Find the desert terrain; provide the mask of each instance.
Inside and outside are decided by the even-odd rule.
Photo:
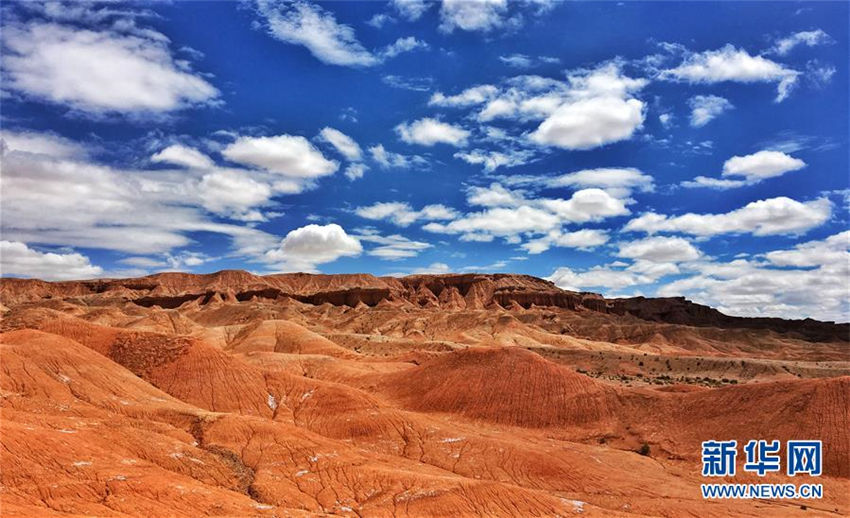
[[[287,274],[258,276],[238,270],[202,275],[166,273],[135,279],[59,282],[1,279],[0,389],[2,396],[2,477],[0,513],[4,517],[308,517],[779,517],[850,516],[850,328],[847,324],[730,317],[683,299],[605,299],[595,294],[564,291],[545,280],[521,275],[418,275],[399,278],[352,275]],[[821,439],[824,445],[824,467],[822,500],[707,501],[701,498],[700,443],[709,439]],[[785,474],[759,477],[738,473],[733,482],[789,482]]]

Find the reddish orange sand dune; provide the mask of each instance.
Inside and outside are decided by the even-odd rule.
[[[53,283],[34,280],[0,279],[3,317],[0,344],[2,404],[0,514],[4,517],[159,517],[340,516],[363,517],[721,517],[848,516],[850,508],[850,328],[844,323],[733,318],[681,299],[605,299],[595,294],[566,292],[539,278],[513,275],[455,275],[379,278],[367,275],[256,275],[230,270],[209,275],[161,274],[143,278]],[[823,500],[703,500],[700,443],[709,439],[820,439],[824,446],[824,476],[790,481],[823,483]],[[739,474],[727,482],[790,482],[784,474]]]

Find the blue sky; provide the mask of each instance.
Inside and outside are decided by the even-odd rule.
[[[168,270],[206,272],[238,267],[263,274],[282,271],[367,272],[377,275],[476,271],[525,273],[551,279],[561,287],[620,296],[684,296],[734,314],[850,320],[848,204],[848,4],[844,2],[502,2],[498,0],[423,2],[260,2],[53,3],[5,2],[2,15],[3,275],[61,279],[139,275]]]

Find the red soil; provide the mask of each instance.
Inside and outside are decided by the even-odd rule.
[[[4,517],[387,516],[600,516],[611,517],[842,516],[850,511],[850,346],[847,326],[821,322],[735,319],[680,299],[605,300],[597,295],[562,291],[543,280],[525,276],[448,275],[382,279],[367,275],[256,275],[231,271],[208,275],[162,274],[139,279],[53,283],[31,280],[0,279],[3,315],[0,343],[0,394],[2,401],[0,514]],[[709,439],[821,439],[824,444],[824,477],[802,481],[824,483],[825,498],[815,501],[707,501],[700,497],[700,442]],[[789,482],[785,475],[739,475],[734,482]]]

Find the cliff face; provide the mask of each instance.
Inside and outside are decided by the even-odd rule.
[[[337,275],[285,274],[258,276],[242,271],[222,271],[210,274],[163,273],[140,278],[58,282],[10,278],[0,279],[0,298],[4,305],[60,300],[91,300],[101,304],[131,302],[139,306],[172,309],[191,302],[203,305],[216,301],[293,300],[306,304],[356,307],[362,305],[374,307],[380,304],[403,307],[440,308],[448,310],[500,308],[519,310],[534,307],[555,307],[575,311],[588,311],[631,316],[644,321],[707,327],[769,329],[779,332],[796,332],[811,340],[850,340],[850,325],[809,320],[786,320],[774,318],[744,318],[725,315],[712,308],[690,302],[683,298],[646,298],[606,299],[597,294],[562,290],[549,281],[526,275],[504,274],[469,274],[415,275],[399,278],[374,276],[366,274]]]

